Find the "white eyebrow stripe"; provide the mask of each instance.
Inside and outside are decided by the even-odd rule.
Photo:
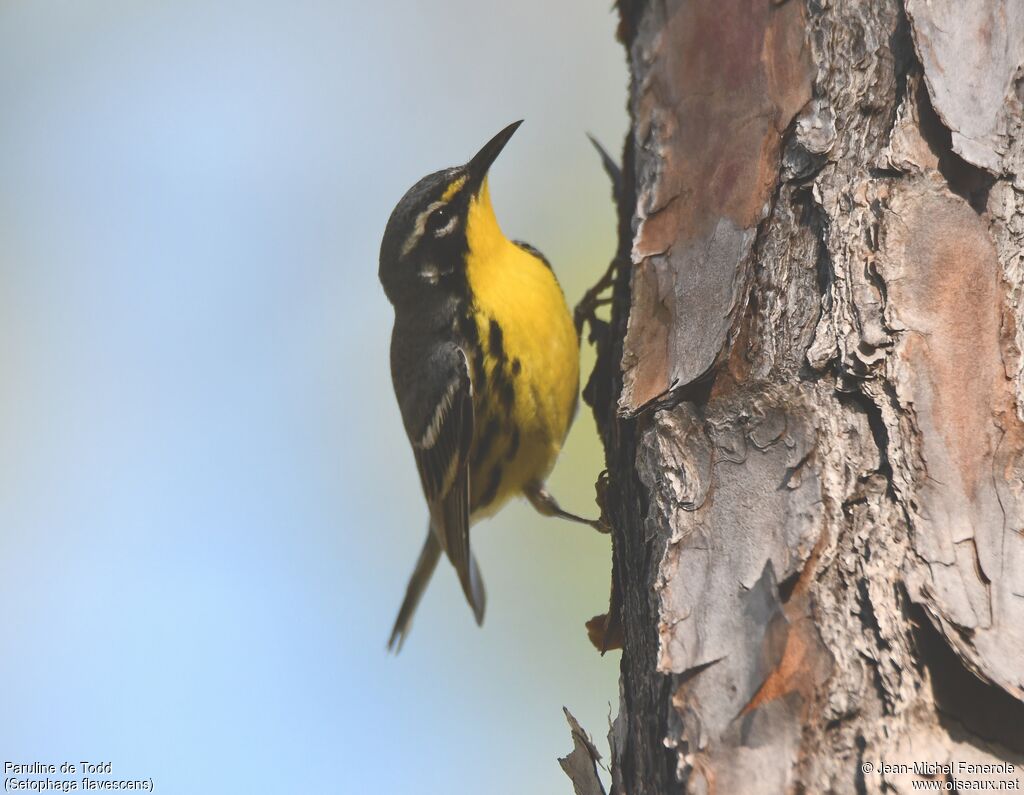
[[[403,245],[400,256],[404,257],[413,249],[424,233],[426,219],[430,213],[439,208],[446,205],[446,202],[440,201],[436,201],[430,205],[417,216],[413,229]]]

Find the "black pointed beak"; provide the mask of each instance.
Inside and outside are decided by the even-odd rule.
[[[481,185],[491,166],[517,129],[521,125],[523,120],[519,120],[509,125],[487,142],[465,166],[473,192]]]

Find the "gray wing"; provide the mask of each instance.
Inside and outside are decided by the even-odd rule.
[[[473,390],[467,357],[460,347],[450,343],[439,347],[419,361],[407,361],[393,373],[405,424],[430,512],[432,528],[442,548],[455,568],[467,599],[472,606],[478,622],[482,620],[484,605],[483,586],[470,552],[469,533],[469,512],[470,489],[469,456],[474,430]]]

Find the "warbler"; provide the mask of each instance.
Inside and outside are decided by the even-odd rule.
[[[434,172],[415,183],[397,204],[388,220],[380,249],[379,278],[395,313],[390,352],[393,385],[430,513],[427,534],[387,646],[398,652],[409,630],[411,619],[443,551],[451,562],[479,625],[485,613],[485,589],[470,544],[470,524],[497,511],[511,496],[523,494],[540,513],[594,524],[562,510],[544,486],[576,412],[579,377],[579,340],[564,295],[548,261],[533,246],[506,238],[498,224],[489,195],[488,170],[520,124],[518,120],[494,136],[465,165]]]

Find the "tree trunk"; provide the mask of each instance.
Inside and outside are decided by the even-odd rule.
[[[612,322],[590,324],[599,359],[586,391],[607,449],[604,512],[613,529],[617,613],[623,632],[620,709],[610,734],[614,793],[910,792],[918,773],[881,765],[952,764],[938,779],[1018,781],[1024,768],[1024,307],[1024,4],[1019,0],[788,0],[620,0],[621,34],[631,67],[630,119],[619,192],[621,249],[613,264]],[[976,775],[957,764],[1011,762],[1016,768]]]

